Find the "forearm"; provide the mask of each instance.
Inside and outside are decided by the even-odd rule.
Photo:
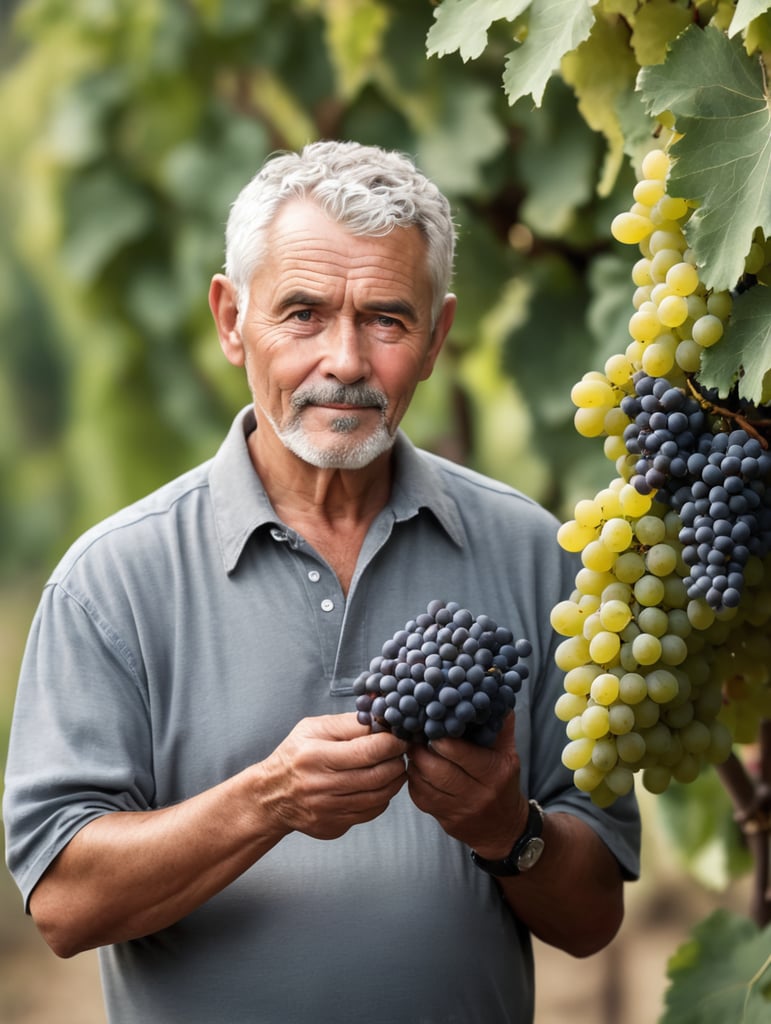
[[[66,846],[32,892],[30,912],[51,948],[61,956],[69,956],[85,949],[141,937],[173,924],[231,883],[288,834],[298,831],[317,839],[336,839],[353,826],[380,816],[406,780],[403,742],[387,733],[370,735],[352,713],[303,719],[269,757],[216,786],[173,807],[147,812],[111,812],[87,824]]]
[[[283,833],[256,796],[259,767],[254,767],[176,806],[153,811],[109,813],[87,824],[68,844],[37,885],[30,900],[31,913],[48,944],[59,956],[69,956],[93,947],[140,937],[173,924],[234,880],[280,840]]]
[[[498,879],[505,898],[516,914],[538,938],[575,956],[588,956],[602,949],[615,935],[623,919],[623,884],[618,862],[591,828],[576,817],[562,813],[546,813],[543,836],[545,841],[544,854],[532,869],[518,876]]]

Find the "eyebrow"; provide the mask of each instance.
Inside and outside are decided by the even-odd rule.
[[[310,295],[306,292],[293,292],[284,297],[278,304],[279,312],[294,306],[308,306],[315,307],[323,304],[323,300],[319,297]]]

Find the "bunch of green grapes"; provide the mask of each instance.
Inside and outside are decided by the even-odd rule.
[[[672,781],[692,782],[706,764],[724,761],[735,739],[745,742],[762,715],[771,712],[770,651],[759,652],[771,621],[771,565],[750,558],[745,573],[746,590],[739,607],[714,611],[703,598],[689,599],[685,584],[690,569],[683,563],[679,516],[653,492],[642,495],[631,482],[637,457],[628,452],[624,435],[631,422],[622,409],[623,398],[634,393],[636,375],[665,376],[673,386],[685,389],[700,366],[702,351],[719,342],[731,311],[732,295],[705,288],[683,232],[693,205],[665,191],[671,158],[659,148],[645,155],[631,208],[614,219],[611,233],[622,243],[638,245],[641,256],[631,272],[635,289],[626,350],[607,359],[603,371],[590,371],[572,388],[576,431],[585,437],[604,437],[604,453],[614,464],[618,475],[592,499],[581,499],[557,536],[562,548],[580,553],[582,563],[572,596],[552,609],[552,626],[563,638],[555,658],[564,674],[564,691],[554,711],[566,724],[565,764],[573,773],[576,786],[604,806],[632,788],[637,771],[649,791],[662,793]],[[765,241],[757,239],[748,260],[765,260]]]

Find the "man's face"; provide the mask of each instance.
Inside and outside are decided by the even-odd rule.
[[[269,231],[267,257],[251,281],[249,306],[237,331],[260,429],[272,429],[285,446],[306,462],[319,467],[357,469],[387,451],[419,381],[428,377],[452,319],[454,301],[449,299],[433,334],[431,328],[431,292],[424,238],[417,228],[397,229],[382,238],[353,236],[309,201],[292,200],[283,207]]]

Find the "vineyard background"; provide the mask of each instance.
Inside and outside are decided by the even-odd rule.
[[[320,137],[353,138],[409,151],[452,199],[461,231],[456,285],[460,313],[440,369],[421,389],[404,425],[416,442],[506,480],[566,518],[576,501],[606,484],[609,469],[601,448],[575,434],[570,390],[574,382],[626,344],[634,253],[613,241],[610,220],[628,205],[635,178],[632,158],[603,112],[611,90],[632,89],[638,63],[626,54],[629,12],[647,15],[646,60],[654,66],[697,9],[729,20],[736,3],[600,0],[603,32],[595,82],[588,82],[580,65],[543,77],[541,95],[507,100],[500,79],[513,38],[505,20],[490,26],[473,61],[457,52],[426,58],[426,41],[436,16],[428,0],[7,0],[0,5],[0,252],[0,759],[2,764],[21,649],[45,573],[84,527],[213,453],[234,411],[248,399],[241,378],[220,358],[206,303],[207,280],[221,266],[223,220],[236,191],[270,152]],[[583,963],[537,944],[538,1024],[654,1024],[662,1009],[667,960],[697,921],[718,907],[746,910],[748,861],[724,793],[711,772],[686,794],[681,786],[657,801],[641,793],[645,830],[643,879],[631,889],[623,932],[609,949]],[[9,1024],[89,1024],[103,1021],[93,954],[56,962],[24,917],[8,874],[0,871],[0,1020]],[[638,110],[624,109],[625,128],[640,123]],[[765,11],[768,5],[742,0],[744,10]],[[768,12],[760,30],[771,40]]]

